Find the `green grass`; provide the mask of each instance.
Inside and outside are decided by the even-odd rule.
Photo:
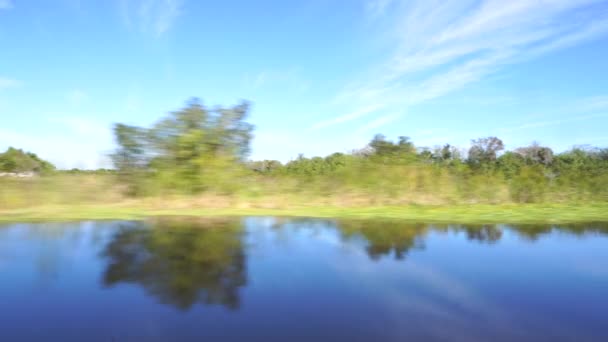
[[[76,221],[81,220],[130,220],[156,216],[199,216],[203,217],[220,216],[271,216],[296,217],[388,219],[434,223],[560,223],[587,222],[608,222],[608,203],[593,203],[589,204],[539,204],[497,205],[407,206],[357,207],[303,207],[284,209],[240,208],[229,208],[215,209],[211,208],[189,209],[154,209],[136,205],[98,205],[48,206],[9,210],[0,210],[0,222]]]

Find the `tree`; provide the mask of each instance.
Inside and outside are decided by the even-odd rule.
[[[371,141],[369,145],[373,150],[376,155],[381,156],[403,156],[407,154],[415,154],[416,150],[414,145],[411,141],[409,137],[403,136],[399,136],[397,143],[387,140],[385,136],[381,134],[376,134]]]
[[[118,174],[121,180],[129,186],[127,192],[131,195],[137,194],[142,190],[140,189],[142,173],[148,166],[148,161],[146,157],[146,152],[145,131],[139,127],[122,124],[114,124],[113,130],[116,142],[119,147],[111,156],[114,165],[118,171]]]
[[[440,147],[435,147],[432,152],[432,159],[437,162],[449,162],[460,159],[460,152],[456,147],[449,144],[445,144],[444,146]]]
[[[496,161],[497,155],[500,151],[504,150],[504,146],[503,141],[496,137],[487,137],[485,138],[480,138],[472,141],[472,145],[468,153],[468,159],[471,164],[481,164]]]
[[[540,146],[537,142],[533,142],[530,146],[517,148],[515,152],[524,158],[524,159],[533,163],[537,163],[545,165],[551,164],[553,160],[553,151],[548,147]]]
[[[11,147],[9,147],[6,152],[0,154],[0,172],[22,173],[26,172],[45,173],[55,170],[55,166],[49,162],[41,159],[36,154]]]
[[[144,130],[138,127],[118,123],[114,125],[113,130],[116,142],[119,147],[114,154],[111,155],[113,162],[117,169],[123,172],[131,172],[139,168],[146,166],[145,151]]]
[[[198,98],[193,98],[180,110],[172,112],[148,129],[120,124],[115,124],[114,133],[119,147],[112,158],[116,167],[124,175],[132,175],[134,171],[145,169],[155,176],[160,176],[156,183],[162,180],[167,188],[189,191],[199,191],[216,182],[220,172],[226,175],[239,164],[243,164],[250,150],[250,142],[252,138],[253,126],[245,121],[250,109],[250,104],[244,101],[230,108],[217,107],[211,110],[204,106]],[[128,182],[133,184],[135,180],[131,177]]]

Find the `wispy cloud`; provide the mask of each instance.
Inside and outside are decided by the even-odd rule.
[[[108,125],[98,120],[79,116],[53,116],[48,119],[49,122],[57,124],[62,127],[62,131],[68,130],[73,135],[81,137],[85,137],[88,139],[95,139],[100,138],[111,141],[111,134]]]
[[[597,118],[604,118],[608,117],[608,113],[601,113],[599,114],[592,114],[572,117],[553,120],[541,121],[526,123],[516,127],[508,128],[503,129],[503,131],[508,132],[526,129],[539,128],[550,126],[562,125],[566,123],[589,120]]]
[[[370,105],[344,115],[333,118],[329,120],[321,121],[312,126],[312,129],[319,129],[350,121],[367,115],[381,109],[381,105]]]
[[[299,92],[303,92],[309,90],[310,84],[302,75],[300,68],[290,68],[284,70],[270,69],[261,71],[252,75],[246,75],[244,78],[244,85],[248,88],[255,90],[266,88],[281,87],[279,88],[293,90]]]
[[[339,103],[352,104],[360,108],[368,108],[373,105],[390,111],[397,108],[404,109],[451,93],[481,80],[501,70],[506,66],[538,57],[556,50],[565,48],[608,34],[608,11],[600,9],[601,0],[552,0],[540,1],[518,0],[416,0],[404,2],[374,0],[369,2],[370,15],[385,15],[386,20],[394,20],[393,31],[397,32],[394,52],[374,68],[373,76],[353,81],[336,97]],[[361,128],[372,127],[376,128],[393,120],[375,118]],[[338,117],[324,122],[344,122]],[[384,11],[389,4],[392,11]]]
[[[357,131],[359,133],[370,131],[383,126],[396,120],[403,116],[402,114],[398,114],[395,113],[391,114],[385,115],[373,120],[359,128]]]
[[[0,10],[6,10],[14,8],[14,4],[12,0],[0,0]]]
[[[73,106],[79,106],[89,98],[88,94],[84,91],[80,89],[74,89],[67,92],[66,97],[67,101]]]
[[[138,30],[145,34],[152,34],[159,37],[169,30],[182,12],[183,4],[182,0],[120,0],[120,9],[122,18],[125,25],[130,28]]]
[[[2,89],[18,87],[22,85],[23,83],[20,81],[14,79],[4,78],[0,77],[0,90]]]
[[[562,104],[559,109],[554,110],[549,113],[544,113],[535,115],[531,115],[535,117],[550,117],[553,119],[531,121],[518,124],[508,127],[499,128],[499,132],[510,132],[529,129],[563,125],[569,123],[584,121],[608,117],[608,96],[602,95],[580,99],[569,103]]]
[[[366,9],[372,18],[376,18],[384,14],[390,5],[396,1],[394,0],[369,0],[366,5]]]
[[[74,138],[60,131],[46,130],[44,135],[40,134],[29,134],[17,132],[0,127],[0,150],[12,146],[22,148],[29,151],[33,151],[43,158],[50,161],[60,168],[74,168],[72,167],[93,169],[101,167],[109,167],[110,163],[106,156],[110,150],[111,146],[111,141],[104,141],[101,147],[97,137],[80,137],[77,144],[74,143]]]

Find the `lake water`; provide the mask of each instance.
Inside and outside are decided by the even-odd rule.
[[[97,222],[1,225],[0,230],[0,341],[141,341],[292,340],[402,341],[409,340],[452,341],[608,341],[608,226],[600,224],[517,226],[430,225],[380,221],[343,221],[308,219],[254,218],[236,219],[187,219],[158,219],[147,222]]]

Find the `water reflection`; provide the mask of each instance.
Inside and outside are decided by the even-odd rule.
[[[89,222],[66,224],[18,224],[0,227],[0,299],[0,340],[68,340],[79,326],[81,336],[99,336],[99,340],[217,340],[223,337],[235,340],[288,340],[294,336],[305,336],[307,340],[324,339],[345,340],[566,340],[605,341],[608,334],[602,321],[606,308],[608,225],[599,223],[556,225],[450,225],[409,223],[392,220],[347,220],[264,218],[225,219],[168,218],[145,222]]]
[[[556,225],[541,224],[531,225],[435,225],[412,223],[406,223],[393,220],[341,220],[334,223],[335,227],[339,230],[345,242],[351,241],[355,238],[362,238],[367,242],[366,251],[371,259],[376,260],[384,256],[392,255],[398,260],[404,259],[410,250],[421,250],[425,248],[424,238],[431,233],[464,233],[469,241],[490,244],[498,243],[503,236],[505,230],[508,230],[524,240],[532,242],[536,241],[545,235],[555,232],[580,236],[591,234],[608,235],[608,223],[587,223]]]
[[[347,242],[354,238],[362,238],[367,242],[366,251],[371,259],[377,260],[383,256],[390,255],[394,255],[397,260],[404,259],[411,249],[424,249],[424,243],[421,238],[427,233],[429,226],[425,224],[405,224],[401,222],[391,221],[378,221],[353,220],[339,222],[337,226],[343,238]]]
[[[102,254],[109,259],[103,278],[104,285],[111,286],[124,282],[138,284],[161,302],[185,310],[198,302],[205,304],[220,304],[232,309],[238,308],[240,304],[239,289],[247,283],[244,246],[241,238],[243,231],[239,221],[231,220],[162,219],[149,226],[138,224],[122,225]]]
[[[108,288],[125,282],[138,285],[160,302],[186,311],[196,304],[219,305],[232,309],[238,309],[241,301],[239,290],[247,285],[246,248],[244,238],[247,228],[241,219],[177,218],[169,219],[165,218],[145,223],[137,222],[121,222],[106,224],[92,222],[64,224],[42,224],[33,229],[27,229],[18,234],[21,238],[38,246],[35,258],[39,279],[47,282],[57,278],[62,262],[75,262],[67,256],[79,246],[83,248],[100,248],[106,266],[102,276],[102,284]],[[434,225],[415,223],[406,223],[393,220],[338,220],[269,218],[271,219],[254,219],[252,226],[273,231],[276,237],[283,240],[294,238],[289,229],[319,232],[330,230],[336,231],[342,244],[357,249],[363,249],[370,259],[376,261],[386,257],[403,260],[414,250],[424,250],[426,237],[430,234],[463,234],[470,241],[492,244],[499,243],[507,230],[525,241],[534,242],[551,233],[571,234],[577,236],[593,234],[608,234],[608,224],[590,223],[559,225]],[[10,248],[1,248],[0,261],[5,263],[13,256],[18,257]],[[0,248],[10,230],[0,228]],[[13,227],[33,227],[26,225],[18,225]]]
[[[158,220],[149,224],[133,223],[122,223],[101,254],[107,259],[107,266],[103,276],[103,285],[110,286],[125,283],[138,284],[162,303],[186,310],[196,304],[221,305],[231,309],[238,309],[240,304],[239,290],[247,284],[246,255],[243,238],[246,228],[240,219],[213,219],[175,218]],[[545,234],[555,231],[579,235],[593,233],[608,234],[608,227],[602,224],[583,224],[558,226],[546,225],[503,226],[497,225],[433,225],[385,220],[354,220],[272,219],[264,221],[258,220],[254,225],[258,227],[266,225],[282,240],[289,238],[288,228],[316,231],[331,229],[337,230],[343,244],[356,248],[364,248],[370,259],[377,260],[387,256],[401,261],[413,250],[424,250],[426,237],[429,233],[464,233],[469,241],[492,244],[500,242],[505,228],[528,241],[535,241]]]

